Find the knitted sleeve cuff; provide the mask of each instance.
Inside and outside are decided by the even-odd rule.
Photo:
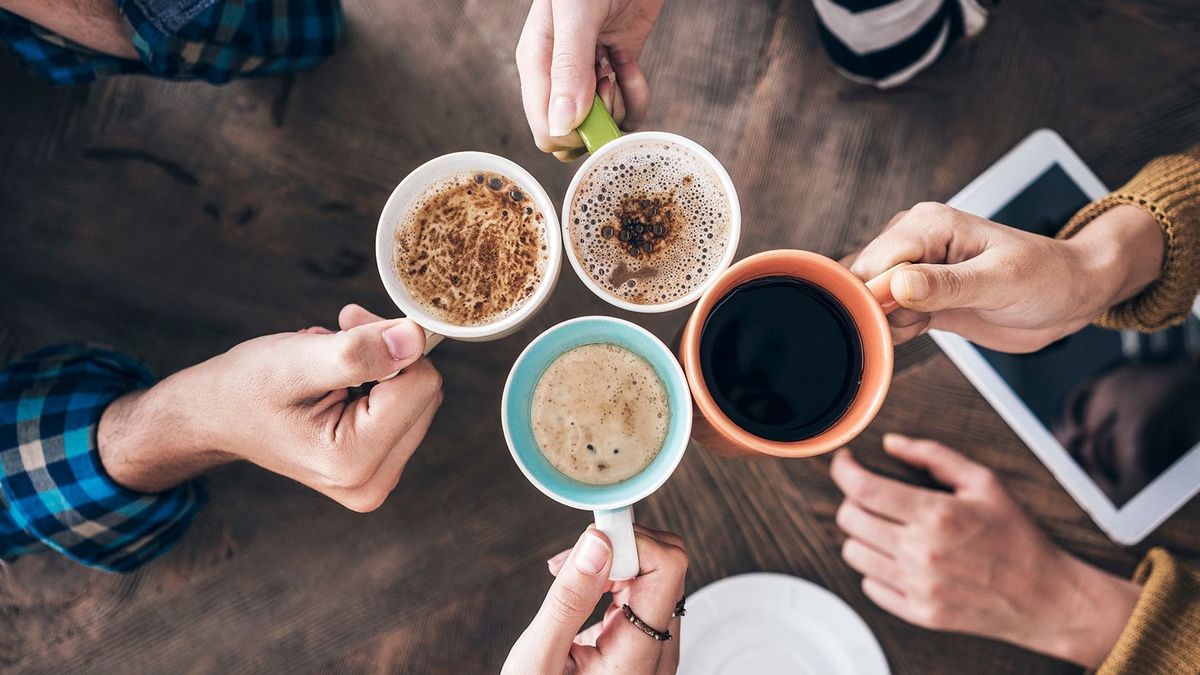
[[[1097,671],[1097,675],[1116,675],[1120,673],[1200,673],[1200,649],[1196,645],[1196,636],[1200,634],[1200,578],[1160,547],[1150,551],[1135,572],[1133,580],[1144,587],[1128,622],[1112,651]]]
[[[1154,217],[1164,232],[1166,246],[1163,267],[1159,278],[1138,295],[1111,308],[1097,318],[1095,323],[1103,327],[1151,332],[1182,322],[1187,316],[1200,289],[1200,146],[1185,154],[1161,157],[1149,163],[1121,189],[1090,204],[1075,215],[1057,236],[1063,240],[1073,236],[1092,220],[1114,206],[1126,204],[1142,209]]]

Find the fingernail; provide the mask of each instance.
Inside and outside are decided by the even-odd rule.
[[[922,273],[915,271],[902,271],[897,273],[899,277],[900,286],[902,291],[900,299],[906,301],[912,302],[925,300],[929,294],[930,290],[928,281]]]
[[[883,435],[882,439],[883,445],[893,445],[904,442],[907,438],[906,436],[893,432],[888,432]]]
[[[631,57],[628,51],[624,49],[619,48],[614,50],[610,50],[610,55],[613,62],[618,65],[625,65],[631,61]]]
[[[575,103],[569,96],[558,95],[551,101],[548,118],[548,131],[551,136],[558,137],[565,136],[571,133],[577,113]]]
[[[384,330],[383,338],[392,357],[397,360],[405,360],[417,355],[420,350],[419,337],[414,329],[407,324],[399,324]]]
[[[598,537],[590,532],[585,532],[575,547],[574,556],[574,564],[577,569],[585,574],[594,576],[600,573],[609,559],[610,553],[608,545]]]

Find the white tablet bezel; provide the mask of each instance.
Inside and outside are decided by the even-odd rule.
[[[1109,537],[1122,545],[1136,544],[1200,491],[1200,444],[1194,447],[1119,509],[1105,495],[970,342],[957,335],[940,331],[931,331],[931,336],[969,380]],[[1056,132],[1041,128],[1032,133],[952,198],[948,205],[986,218],[1000,209],[1054,164],[1058,164],[1091,200],[1102,196],[1109,191]]]

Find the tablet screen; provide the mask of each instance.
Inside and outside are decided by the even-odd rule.
[[[1118,509],[1200,441],[1200,325],[1193,314],[1185,325],[1148,336],[1102,329],[1091,326],[1031,354],[1005,354],[976,346],[976,348]],[[1058,165],[1053,165],[1013,199],[990,216],[993,221],[1053,237],[1076,211],[1088,203],[1088,197]]]

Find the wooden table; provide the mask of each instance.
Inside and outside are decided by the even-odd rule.
[[[337,57],[312,72],[221,87],[124,78],[86,87],[56,88],[29,80],[7,56],[0,65],[0,319],[14,337],[0,340],[9,356],[49,343],[88,338],[140,355],[161,374],[185,367],[252,336],[334,321],[341,304],[353,300],[387,314],[391,306],[373,268],[372,245],[376,217],[394,184],[425,159],[453,150],[478,149],[504,154],[527,166],[559,200],[573,171],[536,152],[523,121],[512,53],[526,9],[475,0],[347,0],[347,40]],[[444,344],[434,359],[446,377],[446,404],[395,493],[378,512],[358,516],[305,488],[249,466],[224,468],[205,478],[212,500],[183,542],[164,558],[129,576],[94,573],[49,554],[0,567],[0,667],[8,671],[320,671],[495,672],[551,582],[542,561],[573,542],[588,516],[549,501],[522,478],[505,449],[497,413],[503,378],[519,350],[537,333],[563,319],[584,314],[621,314],[590,295],[568,269],[548,307],[523,332],[495,344]],[[833,72],[816,40],[813,9],[804,0],[670,0],[644,59],[656,93],[647,127],[684,133],[710,148],[728,167],[742,197],[745,229],[740,256],[776,247],[801,247],[837,256],[870,237],[895,211],[923,199],[945,199],[1035,127],[1056,128],[1109,185],[1117,185],[1151,157],[1200,141],[1200,12],[1184,3],[1042,1],[1003,4],[979,40],[961,46],[911,85],[886,94],[849,83]],[[759,570],[793,573],[834,590],[867,619],[896,672],[1056,672],[1071,667],[1002,644],[915,629],[872,606],[841,559],[833,514],[841,496],[828,479],[828,460],[732,462],[690,451],[671,482],[638,509],[644,522],[681,532],[690,544],[689,590],[728,575]],[[924,346],[907,351],[890,400],[873,427],[852,445],[870,466],[884,466],[878,436],[890,429],[942,439],[989,464],[1059,542],[1091,561],[1127,574],[1146,547],[1159,543],[1190,555],[1200,550],[1200,507],[1193,503],[1133,551],[1111,544],[945,358]],[[686,313],[636,318],[663,337],[673,335]]]

